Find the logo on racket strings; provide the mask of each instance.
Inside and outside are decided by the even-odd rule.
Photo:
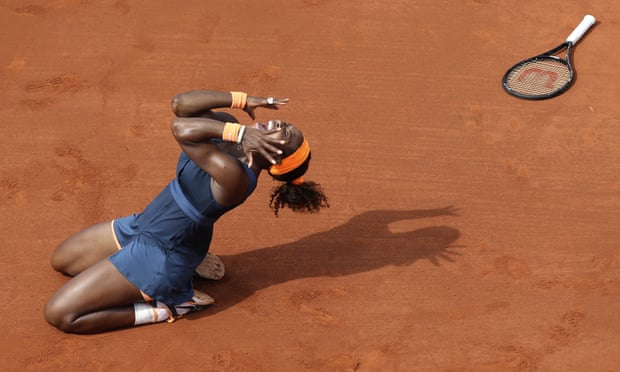
[[[554,88],[554,84],[558,78],[558,74],[556,72],[543,70],[539,68],[532,67],[523,71],[519,76],[517,80],[520,82],[527,78],[531,75],[535,75],[536,78],[542,78],[547,77],[547,81],[545,85],[546,88],[552,89]]]

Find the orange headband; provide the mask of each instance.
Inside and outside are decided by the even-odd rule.
[[[280,164],[272,165],[269,169],[269,173],[276,176],[280,175],[285,174],[292,171],[297,168],[306,161],[310,153],[310,149],[307,141],[304,137],[303,143],[297,148],[297,150],[282,160]]]

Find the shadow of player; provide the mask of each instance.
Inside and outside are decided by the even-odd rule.
[[[235,255],[218,255],[226,266],[226,276],[220,281],[195,280],[196,288],[212,295],[216,300],[216,304],[206,311],[194,314],[208,315],[223,310],[243,300],[259,290],[293,280],[315,277],[339,277],[373,270],[390,265],[402,266],[411,264],[420,259],[427,259],[437,266],[442,260],[453,261],[452,256],[460,254],[450,249],[458,247],[452,244],[461,236],[457,229],[446,226],[437,226],[421,228],[410,231],[392,232],[389,225],[403,221],[449,215],[456,215],[456,209],[449,207],[436,209],[401,211],[379,210],[365,212],[352,218],[347,222],[330,230],[313,234],[293,242],[259,249]]]

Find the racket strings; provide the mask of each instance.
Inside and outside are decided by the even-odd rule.
[[[539,97],[551,95],[564,89],[572,80],[572,72],[568,65],[561,59],[549,58],[539,58],[526,61],[513,67],[506,75],[505,86],[511,91],[524,96]]]

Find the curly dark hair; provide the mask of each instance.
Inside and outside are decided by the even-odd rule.
[[[306,213],[315,213],[324,208],[328,208],[329,204],[320,184],[310,181],[305,181],[300,184],[295,184],[291,182],[304,175],[308,168],[311,157],[310,153],[305,162],[291,172],[278,176],[270,174],[274,179],[283,183],[274,188],[271,195],[270,206],[277,218],[280,207],[286,206],[295,212]]]

